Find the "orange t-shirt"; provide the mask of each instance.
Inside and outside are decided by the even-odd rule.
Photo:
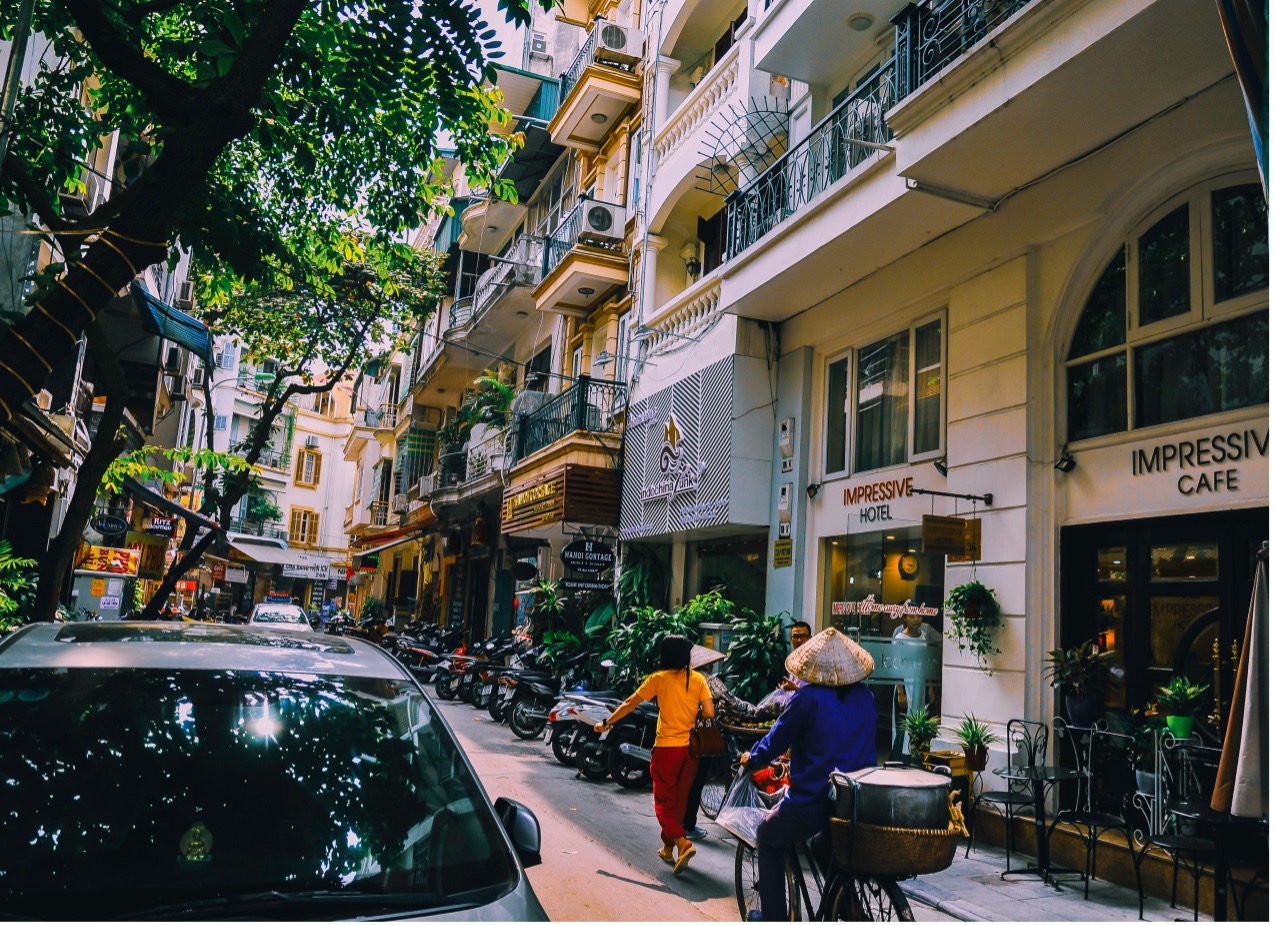
[[[701,704],[712,704],[712,698],[706,680],[698,671],[689,671],[689,684],[686,670],[663,670],[649,674],[634,694],[644,701],[657,700],[659,713],[654,747],[677,746],[688,746],[690,733],[695,723]]]

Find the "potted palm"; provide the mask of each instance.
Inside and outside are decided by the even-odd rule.
[[[1054,649],[1048,653],[1046,676],[1053,688],[1062,692],[1068,717],[1072,725],[1082,728],[1091,728],[1101,716],[1105,691],[1110,677],[1110,662],[1114,651],[1103,651],[1095,643],[1087,642],[1069,649]]]
[[[977,772],[985,770],[988,762],[988,752],[989,746],[999,741],[999,737],[992,732],[988,724],[979,720],[970,714],[966,714],[959,726],[949,729],[964,750],[967,770]]]
[[[928,706],[924,705],[916,708],[907,713],[904,719],[903,728],[910,740],[909,753],[923,763],[927,762],[933,739],[937,736],[941,728],[939,718],[930,715]]]
[[[1205,686],[1192,683],[1184,675],[1174,675],[1167,686],[1161,687],[1156,699],[1164,712],[1166,725],[1173,735],[1179,739],[1189,738],[1192,733],[1195,717],[1193,715],[1200,705],[1208,692]]]

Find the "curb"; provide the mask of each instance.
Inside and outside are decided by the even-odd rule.
[[[939,887],[934,886],[919,879],[900,881],[899,885],[905,895],[961,921],[970,922],[995,921],[999,919],[991,910],[969,902]]]

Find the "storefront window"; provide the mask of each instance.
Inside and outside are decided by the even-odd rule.
[[[1219,573],[1218,548],[1217,543],[1177,543],[1168,545],[1153,545],[1150,551],[1151,565],[1150,578],[1151,582],[1186,581],[1215,581]]]
[[[878,713],[878,754],[882,758],[903,753],[900,725],[907,711],[927,704],[932,714],[941,715],[942,615],[945,569],[944,556],[922,553],[919,528],[906,528],[887,533],[860,534],[824,540],[823,626],[832,625],[859,641],[876,659],[877,669],[868,682],[875,694]]]
[[[764,613],[766,582],[766,536],[740,537],[701,542],[698,549],[698,581],[694,586],[697,593],[705,593],[719,587],[723,589],[724,596],[739,608],[747,608],[758,614]]]
[[[1268,403],[1268,246],[1267,209],[1261,187],[1256,183],[1194,189],[1179,198],[1179,203],[1123,242],[1091,290],[1074,333],[1066,365],[1067,435],[1073,441]],[[1204,276],[1206,259],[1211,258],[1211,280]]]

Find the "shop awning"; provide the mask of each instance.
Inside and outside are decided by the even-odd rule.
[[[293,565],[306,567],[324,565],[330,565],[329,560],[324,557],[262,543],[256,543],[238,538],[228,544],[234,549],[257,562],[265,564]]]
[[[184,519],[193,527],[203,528],[216,532],[223,532],[221,526],[216,522],[178,503],[167,498],[160,493],[148,488],[131,477],[123,477],[122,483],[134,496],[145,503],[162,511]]]
[[[143,328],[149,332],[185,347],[208,364],[212,363],[213,345],[209,329],[203,322],[150,294],[142,283],[135,280],[131,285],[132,296],[141,316]]]
[[[351,555],[358,556],[362,556],[379,553],[387,549],[409,542],[420,539],[422,535],[418,532],[395,538],[376,546],[363,550],[353,550]]]

